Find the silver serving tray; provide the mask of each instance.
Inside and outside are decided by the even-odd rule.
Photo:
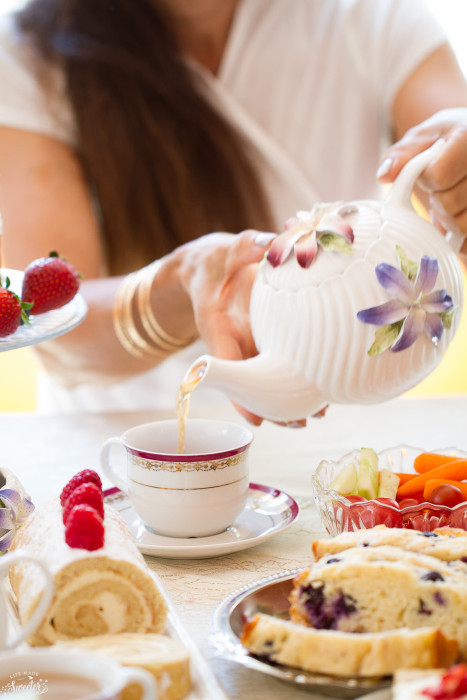
[[[302,569],[296,569],[272,575],[253,582],[233,592],[221,601],[214,612],[212,623],[213,632],[209,641],[214,645],[221,656],[249,668],[269,675],[315,693],[343,698],[354,698],[388,687],[391,682],[391,677],[342,677],[316,674],[277,664],[252,656],[240,642],[240,638],[245,622],[256,613],[260,612],[287,619],[290,605],[289,600],[293,579]]]

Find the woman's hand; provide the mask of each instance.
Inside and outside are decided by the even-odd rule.
[[[256,355],[257,351],[251,331],[249,310],[251,291],[259,263],[264,258],[271,244],[277,237],[273,234],[248,230],[239,234],[213,233],[196,240],[176,251],[176,255],[183,254],[183,260],[180,264],[179,276],[191,300],[195,322],[201,336],[207,344],[209,352],[214,356],[230,360],[242,360]],[[235,404],[238,411],[250,422],[259,426],[264,419]],[[306,425],[306,418],[286,424],[292,427],[302,427]]]
[[[199,333],[207,345],[209,353],[217,357],[230,360],[240,360],[249,358],[257,354],[251,331],[249,309],[251,291],[259,262],[263,259],[270,244],[275,238],[274,234],[248,230],[239,234],[217,233],[208,234],[179,248],[175,253],[179,261],[179,278],[191,301],[194,320]],[[238,410],[251,422],[258,426],[263,420],[237,406]]]
[[[377,176],[381,182],[390,183],[395,179],[405,163],[419,153],[425,150],[441,137],[445,140],[445,146],[439,157],[429,164],[417,181],[420,198],[426,207],[434,224],[442,231],[452,231],[460,234],[467,238],[467,108],[454,108],[440,111],[418,125],[409,129],[403,137],[389,149],[378,171]]]

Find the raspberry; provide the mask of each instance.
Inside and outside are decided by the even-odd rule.
[[[85,549],[91,551],[101,548],[104,544],[104,523],[98,512],[91,506],[84,504],[74,506],[68,517],[65,527],[65,540],[69,547]]]
[[[65,525],[71,511],[74,506],[82,504],[90,505],[92,507],[97,511],[102,519],[104,518],[104,510],[102,490],[93,482],[85,482],[75,488],[66,502],[64,507],[62,516],[63,522]]]
[[[75,474],[65,486],[60,495],[60,502],[63,509],[72,492],[79,486],[84,483],[90,482],[95,483],[98,488],[102,491],[102,484],[99,475],[94,471],[90,469],[86,469],[76,474]]]

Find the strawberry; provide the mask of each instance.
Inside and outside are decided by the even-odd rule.
[[[71,301],[78,291],[80,275],[72,264],[61,258],[54,250],[47,258],[40,258],[30,263],[24,272],[22,291],[22,300],[33,304],[32,313],[36,315],[58,308]]]
[[[422,694],[435,700],[454,700],[463,697],[467,694],[467,664],[463,663],[449,667],[443,674],[438,685],[433,688],[428,688],[421,690]]]
[[[73,490],[64,506],[62,515],[63,523],[66,524],[69,515],[71,511],[76,505],[85,504],[89,505],[97,511],[102,519],[104,518],[104,510],[102,490],[94,483],[90,482],[85,482]]]
[[[91,551],[101,548],[104,544],[104,523],[98,512],[91,506],[84,504],[74,506],[68,517],[65,527],[65,540],[69,547],[84,549]]]
[[[16,294],[9,289],[10,279],[6,277],[4,286],[0,284],[0,337],[5,337],[10,335],[15,332],[21,323],[29,323],[27,312],[32,305],[27,303],[23,303]]]
[[[65,486],[60,495],[60,502],[63,509],[72,492],[79,486],[84,483],[92,482],[102,491],[102,484],[99,475],[93,470],[89,469],[85,469],[74,475]]]

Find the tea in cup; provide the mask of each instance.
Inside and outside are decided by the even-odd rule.
[[[41,598],[31,617],[20,629],[17,633],[11,636],[8,633],[8,626],[6,600],[6,591],[4,587],[0,585],[0,650],[8,650],[17,646],[31,635],[42,620],[51,603],[54,589],[53,578],[47,568],[41,560],[19,549],[3,555],[0,560],[0,578],[6,575],[10,567],[23,561],[32,562],[39,568],[38,575],[42,575],[45,579],[45,584]]]
[[[249,480],[248,454],[253,435],[249,429],[231,422],[206,419],[188,419],[185,426],[185,448],[182,454],[178,452],[179,426],[177,419],[144,424],[129,429],[120,436],[108,439],[101,449],[101,466],[109,480],[128,495],[135,510],[147,527],[161,535],[184,538],[210,536],[226,530],[243,510],[248,496]],[[117,466],[112,458],[115,449],[126,452],[126,465]]]
[[[121,666],[109,658],[88,652],[50,648],[25,651],[20,653],[16,651],[0,655],[0,697],[4,695],[9,698],[28,699],[45,696],[49,700],[118,700],[124,688],[131,683],[138,683],[142,689],[141,700],[157,700],[154,677],[143,669]]]

